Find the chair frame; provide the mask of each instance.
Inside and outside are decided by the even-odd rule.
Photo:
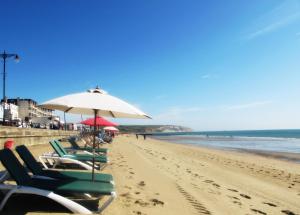
[[[68,163],[73,163],[78,165],[84,169],[88,170],[92,170],[92,162],[86,161],[88,162],[85,162],[79,161],[73,158],[61,157],[54,153],[44,153],[44,154],[39,156],[38,158],[39,160],[42,164],[45,169],[54,168],[56,168],[56,166],[67,162]],[[101,169],[99,165],[95,165],[95,169],[96,168],[100,170],[102,169],[107,165],[100,165],[102,166]],[[51,165],[53,165],[53,167],[46,166],[48,162]]]
[[[8,184],[0,183],[0,190],[3,192],[7,191],[3,199],[0,204],[0,212],[1,212],[9,199],[13,194],[32,194],[45,197],[51,199],[61,205],[70,210],[71,212],[79,214],[92,214],[93,212],[79,204],[67,198],[50,191],[27,186],[12,185]],[[97,212],[100,213],[109,206],[116,197],[116,192],[111,192],[111,196],[109,198],[106,202],[104,202],[102,206],[98,208]]]

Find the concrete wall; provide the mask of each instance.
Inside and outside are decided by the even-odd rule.
[[[0,147],[2,150],[4,142],[8,139],[13,139],[16,145],[24,144],[25,145],[45,144],[49,142],[50,140],[54,139],[58,139],[78,134],[78,131],[74,131],[52,130],[45,129],[23,128],[18,128],[14,127],[0,126]]]

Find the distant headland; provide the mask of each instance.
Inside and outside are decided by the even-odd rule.
[[[176,125],[121,125],[117,128],[121,131],[119,132],[130,133],[152,133],[169,132],[189,132],[193,131],[192,129],[187,127]]]

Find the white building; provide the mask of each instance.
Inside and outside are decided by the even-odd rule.
[[[3,121],[3,112],[4,110],[5,121],[9,121],[18,120],[19,118],[19,113],[18,115],[19,110],[18,106],[13,104],[9,104],[5,103],[3,106],[3,102],[0,106],[0,120]],[[4,109],[3,107],[4,105]]]

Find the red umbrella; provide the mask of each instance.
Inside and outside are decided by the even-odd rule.
[[[105,119],[101,117],[97,116],[96,118],[96,126],[118,126],[118,125],[109,121],[108,121]],[[87,119],[79,123],[86,125],[93,126],[95,125],[94,122],[94,118],[91,118]]]

